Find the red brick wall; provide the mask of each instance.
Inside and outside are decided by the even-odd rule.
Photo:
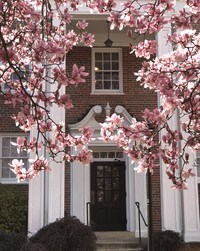
[[[13,107],[12,105],[4,104],[4,101],[3,96],[4,95],[0,94],[0,133],[5,132],[20,132],[20,130],[16,127],[13,119],[11,119],[11,116],[19,109],[13,109]]]
[[[114,108],[118,105],[124,106],[130,114],[140,120],[141,118],[141,111],[148,107],[154,109],[157,105],[157,98],[156,94],[148,90],[143,88],[140,84],[136,82],[136,78],[133,73],[138,71],[140,69],[142,60],[134,57],[130,52],[129,47],[123,47],[123,83],[124,95],[91,95],[91,75],[89,75],[85,84],[81,84],[76,87],[67,87],[66,91],[70,94],[74,105],[74,108],[66,112],[66,122],[72,124],[78,122],[83,119],[92,107],[98,104],[105,107],[108,101],[112,109],[111,112],[114,112]],[[67,54],[67,70],[71,71],[71,68],[73,64],[78,62],[78,67],[83,65],[86,67],[86,71],[90,73],[91,71],[91,48],[77,47],[73,50]],[[160,200],[159,174],[159,170],[155,172],[155,173],[152,179],[153,183],[152,187],[153,193],[153,218],[155,226],[155,230],[161,229]],[[66,186],[65,197],[66,201],[65,204],[66,214],[69,213],[69,206],[70,196],[69,198],[70,190],[70,181],[69,177],[70,173],[69,169],[67,169],[66,176]],[[98,121],[102,121],[105,117],[104,111],[102,116],[96,117]]]

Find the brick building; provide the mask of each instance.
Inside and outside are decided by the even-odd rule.
[[[104,42],[107,38],[107,29],[106,16],[90,14],[83,7],[78,14],[73,16],[74,20],[85,18],[89,23],[89,28],[95,35],[94,48],[76,47],[67,55],[65,67],[69,68],[76,62],[79,66],[84,65],[90,74],[85,84],[80,85],[76,88],[67,88],[75,107],[67,112],[61,109],[58,113],[55,107],[51,107],[51,114],[55,119],[65,121],[67,130],[77,135],[80,128],[87,125],[93,128],[97,137],[88,147],[94,151],[94,162],[89,166],[84,166],[80,163],[54,163],[50,162],[50,166],[53,171],[48,173],[42,173],[37,177],[27,183],[19,185],[29,189],[29,230],[32,234],[44,225],[68,214],[75,215],[85,224],[89,222],[95,226],[98,231],[130,231],[138,236],[138,220],[135,202],[139,202],[145,218],[147,219],[147,184],[145,174],[137,174],[134,170],[134,166],[126,155],[111,142],[106,144],[98,139],[100,126],[98,122],[103,122],[106,116],[106,111],[115,112],[124,116],[125,122],[129,124],[133,115],[140,121],[142,109],[156,107],[160,101],[155,93],[143,88],[136,80],[134,73],[140,68],[142,61],[130,54],[129,41],[124,31],[113,30],[109,33],[113,43],[112,47],[106,47]],[[199,176],[192,178],[189,182],[190,189],[181,193],[170,189],[171,184],[165,173],[165,165],[161,162],[160,167],[152,177],[153,213],[154,230],[170,229],[182,232],[186,241],[199,241],[200,233],[198,189]],[[16,181],[9,170],[7,163],[18,154],[9,143],[22,133],[16,129],[10,117],[13,112],[9,106],[5,106],[1,100],[0,118],[4,123],[0,124],[1,129],[0,142],[1,164],[0,168],[1,172],[0,183],[5,184],[16,185]],[[161,55],[170,51],[170,46],[163,43],[163,39],[171,30],[170,24],[155,36],[159,45],[157,55]],[[178,120],[174,117],[172,121],[174,128],[178,127]],[[142,228],[143,237],[147,234],[147,229],[143,223]],[[191,153],[191,162],[196,158],[195,154]],[[19,156],[26,160],[28,156]],[[35,131],[30,132],[34,135]]]

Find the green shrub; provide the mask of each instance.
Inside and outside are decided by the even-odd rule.
[[[16,189],[16,187],[12,187],[4,186],[1,185],[0,188],[0,230],[2,230],[6,232],[25,233],[27,232],[28,210],[28,198],[27,194],[23,194],[23,192],[19,190],[21,189]]]
[[[178,251],[182,245],[183,241],[181,235],[177,232],[169,230],[164,230],[166,231],[161,231],[157,232],[154,236],[154,250],[159,251]]]
[[[22,251],[48,251],[43,245],[39,243],[28,242],[19,250]]]
[[[75,217],[66,216],[68,217],[63,218],[40,229],[35,235],[30,238],[30,242],[39,243],[46,247],[47,251],[92,251],[96,250],[96,237],[91,227],[87,226],[82,223]]]
[[[0,231],[0,251],[16,251],[20,250],[20,249],[24,244],[27,240],[26,236],[22,234],[12,233],[8,233]]]

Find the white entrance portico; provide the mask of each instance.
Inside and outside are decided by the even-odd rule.
[[[146,205],[147,205],[146,196],[146,181],[145,174],[137,174],[134,170],[134,168],[129,158],[124,154],[121,160],[125,162],[125,175],[126,205],[126,218],[127,222],[125,230],[135,232],[136,237],[138,234],[138,224],[137,213],[135,209],[135,203],[136,201],[140,202],[141,210],[144,214],[144,217],[147,218]],[[71,165],[71,202],[70,200],[71,208],[71,215],[77,216],[83,223],[87,224],[87,203],[92,201],[91,194],[91,175],[89,166],[85,166],[84,167],[82,163],[74,162]],[[102,107],[96,104],[89,112],[83,120],[77,123],[70,126],[70,132],[74,135],[80,134],[79,129],[85,127],[91,127],[94,131],[94,140],[90,143],[89,148],[93,150],[97,150],[100,152],[113,152],[120,151],[113,142],[105,143],[99,139],[100,135],[100,126],[94,117],[102,112]],[[123,116],[126,124],[131,124],[131,116],[123,106],[118,106],[115,108],[115,112]],[[102,158],[94,159],[94,161],[114,161],[114,158],[110,158],[107,156],[106,158]],[[145,235],[147,231],[146,232],[146,227],[142,224],[142,234]],[[72,155],[74,150],[72,148]]]

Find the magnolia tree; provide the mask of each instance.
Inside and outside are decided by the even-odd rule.
[[[48,161],[40,154],[40,150],[43,146],[47,148],[51,158],[55,160],[58,154],[62,154],[63,161],[80,161],[87,164],[91,161],[92,153],[86,148],[92,137],[92,130],[84,127],[80,137],[75,137],[66,133],[64,125],[53,120],[49,107],[54,106],[63,107],[68,110],[74,106],[67,91],[67,86],[83,84],[88,74],[84,66],[73,65],[71,72],[67,72],[63,63],[68,52],[80,43],[91,47],[94,41],[94,35],[87,32],[88,23],[84,20],[77,21],[76,27],[72,27],[72,16],[70,12],[79,11],[80,6],[84,5],[91,11],[107,14],[111,29],[119,29],[128,28],[127,36],[133,40],[142,35],[144,39],[136,45],[130,44],[130,52],[144,59],[141,69],[135,73],[139,82],[146,88],[151,89],[158,93],[162,100],[162,105],[152,111],[145,109],[143,113],[143,120],[138,122],[134,117],[130,126],[125,126],[121,117],[115,114],[107,118],[101,129],[101,138],[105,141],[113,140],[134,161],[138,162],[138,172],[145,172],[149,169],[151,173],[157,167],[159,157],[163,160],[167,167],[166,172],[174,187],[180,189],[187,189],[186,180],[194,174],[189,163],[188,147],[194,150],[200,150],[200,36],[193,27],[200,19],[200,0],[194,0],[182,1],[183,9],[176,11],[176,0],[157,0],[149,2],[133,0],[125,1],[120,4],[113,0],[35,0],[1,0],[0,5],[0,91],[3,96],[5,104],[11,104],[19,110],[12,117],[17,126],[25,132],[29,132],[32,128],[36,128],[37,135],[29,140],[24,137],[17,138],[17,143],[11,143],[16,145],[19,152],[23,151],[34,152],[36,159],[30,160],[30,169],[25,169],[22,160],[13,160],[10,165],[18,180],[30,179],[36,175],[42,170],[48,170]],[[171,23],[175,32],[167,37],[167,43],[172,44],[173,51],[169,54],[156,58],[157,45],[156,41],[146,39],[146,34],[155,34],[163,29],[167,23]],[[180,129],[175,130],[171,128],[169,121],[175,113],[180,118]],[[79,150],[77,156],[72,156],[67,149],[73,146]],[[66,86],[66,93],[62,94],[61,89]],[[66,30],[66,25],[73,28]],[[158,137],[162,131],[162,138]],[[54,86],[53,90],[48,86]],[[53,135],[50,139],[49,135]]]

